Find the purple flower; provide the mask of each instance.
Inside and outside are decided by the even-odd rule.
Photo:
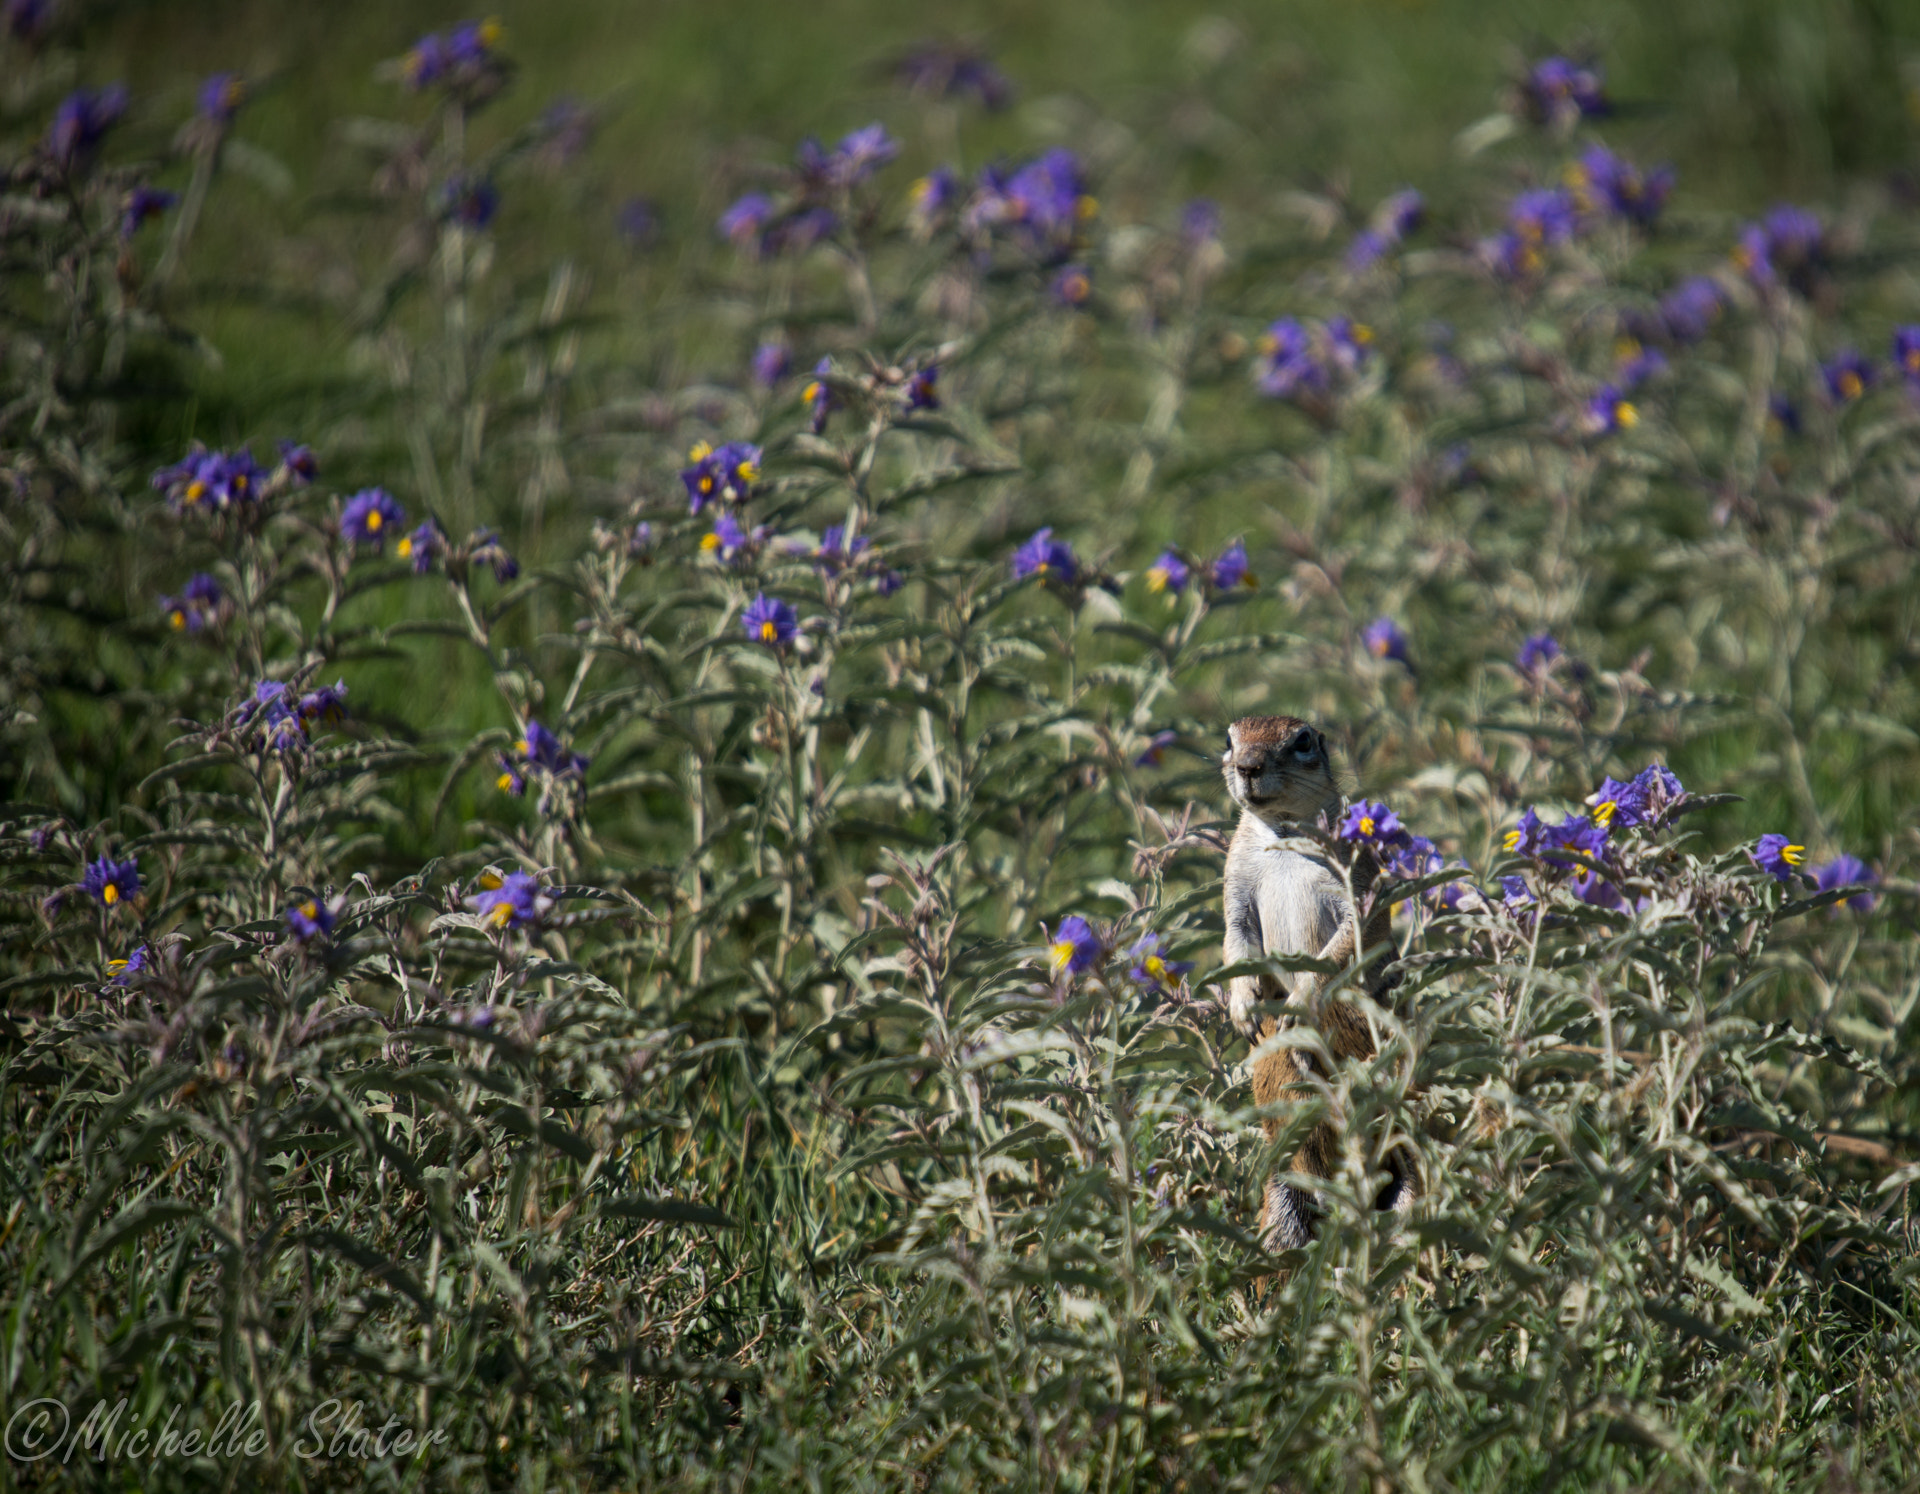
[[[1210,199],[1201,198],[1190,201],[1183,209],[1181,216],[1181,237],[1188,245],[1196,247],[1218,241],[1222,227],[1222,216],[1218,204]]]
[[[1162,953],[1164,942],[1161,935],[1151,932],[1137,941],[1125,952],[1132,963],[1128,973],[1131,980],[1150,991],[1156,993],[1166,989],[1193,968],[1192,962],[1166,960]],[[1067,920],[1062,924],[1060,933],[1065,934]]]
[[[526,786],[526,779],[522,764],[506,753],[496,753],[496,763],[502,770],[496,780],[496,787],[516,797],[523,796]]]
[[[37,41],[45,28],[53,8],[52,0],[4,0],[4,4],[0,4],[0,28],[16,39],[30,43]]]
[[[745,501],[759,477],[760,448],[744,442],[729,442],[716,449],[701,441],[688,452],[691,466],[678,474],[688,494],[691,513],[698,514],[709,500],[717,498],[737,502]]]
[[[141,185],[130,190],[123,201],[120,231],[122,240],[131,240],[146,221],[172,208],[178,200],[176,193]]]
[[[1534,904],[1536,899],[1523,878],[1516,875],[1508,875],[1500,878],[1503,895],[1503,904],[1511,912],[1519,912]]]
[[[1635,777],[1630,786],[1633,794],[1643,806],[1642,813],[1647,821],[1655,820],[1667,810],[1688,796],[1678,777],[1663,765],[1651,763]]]
[[[774,204],[765,193],[750,192],[737,199],[722,215],[718,221],[718,231],[737,246],[745,248],[754,241],[773,216]]]
[[[238,725],[259,728],[254,744],[260,751],[283,752],[298,750],[307,744],[306,722],[297,709],[298,702],[284,682],[263,680],[256,684],[252,697],[241,704],[236,717]]]
[[[783,601],[763,594],[757,596],[742,614],[743,630],[750,641],[778,649],[792,642],[798,632],[799,620],[796,611]]]
[[[1359,232],[1350,244],[1345,257],[1345,263],[1348,269],[1356,273],[1366,270],[1383,258],[1393,246],[1384,234],[1377,230],[1369,228]]]
[[[702,538],[700,546],[703,552],[715,553],[723,563],[730,563],[738,556],[752,547],[753,537],[731,514],[723,512],[716,517],[714,529]]]
[[[1708,276],[1694,276],[1684,281],[1659,302],[1659,314],[1666,331],[1675,341],[1683,344],[1696,342],[1704,338],[1724,309],[1725,297],[1718,283]]]
[[[823,356],[815,366],[814,377],[802,391],[802,400],[810,406],[810,429],[815,436],[824,432],[829,412],[838,404],[838,398],[827,378],[831,370],[831,359]]]
[[[315,898],[287,907],[284,916],[293,937],[304,944],[316,938],[329,939],[336,923],[336,914],[325,901]]]
[[[1525,243],[1535,247],[1565,243],[1573,237],[1578,225],[1578,205],[1570,193],[1558,188],[1533,189],[1519,193],[1509,206],[1508,228]]]
[[[441,187],[439,196],[441,212],[468,229],[482,230],[489,226],[497,211],[499,201],[497,189],[487,177],[471,174],[461,174],[448,179]]]
[[[1352,375],[1368,360],[1373,334],[1371,328],[1343,315],[1335,317],[1327,323],[1328,361],[1343,374]]]
[[[146,966],[150,956],[150,945],[142,944],[131,951],[127,957],[107,961],[107,969],[111,977],[108,984],[118,987],[126,987]]]
[[[500,879],[485,874],[480,880],[481,891],[464,899],[464,905],[496,930],[507,928],[520,929],[537,925],[544,913],[553,906],[553,900],[543,894],[535,876],[524,872],[513,872]]]
[[[1593,869],[1583,868],[1570,881],[1568,885],[1574,896],[1581,901],[1593,906],[1610,909],[1622,907],[1623,899],[1618,889],[1608,878]]]
[[[1669,362],[1658,349],[1644,347],[1632,339],[1627,339],[1620,345],[1614,381],[1624,391],[1631,391],[1646,382],[1664,375],[1669,370]]]
[[[1259,349],[1260,356],[1255,366],[1257,385],[1263,394],[1276,398],[1289,398],[1303,391],[1316,391],[1324,385],[1326,375],[1315,355],[1310,336],[1297,318],[1287,317],[1274,321],[1260,340]]]
[[[371,545],[377,549],[383,548],[387,534],[405,524],[405,511],[383,488],[364,489],[352,497],[344,507],[341,518],[341,533],[354,545]]]
[[[1920,325],[1903,325],[1895,329],[1892,339],[1892,356],[1897,369],[1910,386],[1920,387]]]
[[[1077,577],[1077,565],[1070,543],[1054,539],[1052,528],[1039,529],[1013,556],[1012,567],[1015,580],[1024,580],[1030,577],[1054,581],[1071,587]]]
[[[851,132],[840,141],[829,161],[828,174],[835,184],[846,187],[863,181],[881,166],[893,160],[899,153],[898,144],[891,138],[882,124],[875,122],[864,128]]]
[[[942,165],[926,175],[916,179],[909,189],[908,218],[913,230],[922,236],[929,235],[937,222],[948,211],[958,194],[959,180],[952,168]]]
[[[1214,590],[1225,592],[1240,587],[1256,588],[1259,580],[1251,571],[1243,540],[1236,539],[1217,557],[1212,561],[1208,569],[1208,582]]]
[[[308,722],[320,720],[333,724],[343,721],[346,715],[345,702],[348,691],[343,681],[337,681],[333,686],[322,686],[300,697],[297,708],[302,720]]]
[[[1074,915],[1063,919],[1048,940],[1050,964],[1054,974],[1080,974],[1093,967],[1103,952],[1102,941],[1084,918]]]
[[[1082,223],[1098,214],[1098,204],[1085,190],[1078,159],[1071,150],[1056,146],[1017,170],[1001,184],[994,176],[984,174],[976,212],[991,224],[1003,225],[1029,251],[1044,258],[1065,254],[1076,240]]]
[[[1376,618],[1361,631],[1360,638],[1366,650],[1376,658],[1395,661],[1405,665],[1410,665],[1407,650],[1408,638],[1399,625],[1390,618],[1384,616]]]
[[[1516,828],[1506,833],[1503,839],[1504,850],[1512,854],[1531,856],[1539,849],[1548,828],[1532,808],[1528,808],[1523,814]]]
[[[1581,427],[1587,434],[1596,436],[1611,434],[1634,427],[1640,419],[1638,410],[1615,385],[1606,384],[1587,402],[1582,415]]]
[[[1611,828],[1617,827],[1630,828],[1646,823],[1648,819],[1648,787],[1638,778],[1625,783],[1609,778],[1585,801],[1591,806],[1591,817],[1594,823]]]
[[[832,236],[839,226],[839,216],[827,207],[815,206],[790,215],[775,222],[762,237],[761,248],[766,253],[792,252],[799,253]]]
[[[652,524],[646,521],[638,521],[628,539],[627,550],[629,557],[639,560],[643,565],[651,564],[655,536]]]
[[[1184,590],[1190,578],[1191,572],[1190,568],[1173,549],[1166,549],[1145,573],[1149,589],[1155,592],[1165,591],[1177,594]]]
[[[1556,851],[1573,852],[1598,860],[1607,853],[1609,833],[1607,826],[1595,823],[1587,814],[1571,815],[1556,825],[1539,827],[1536,839],[1535,853],[1550,864],[1559,867],[1576,865],[1570,858],[1552,854]]]
[[[762,591],[739,616],[739,621],[748,638],[771,649],[783,649],[801,629],[801,616],[778,597],[771,597]]]
[[[310,447],[290,441],[283,440],[279,444],[281,455],[281,464],[276,475],[283,475],[287,486],[304,487],[310,484],[317,474],[317,461]]]
[[[237,74],[221,72],[207,78],[200,89],[198,107],[202,118],[221,125],[230,124],[248,95],[245,81]]]
[[[1760,223],[1743,229],[1733,254],[1735,263],[1755,286],[1764,289],[1773,286],[1782,274],[1802,292],[1808,289],[1824,254],[1824,231],[1817,216],[1796,206],[1784,204],[1772,207]]]
[[[423,575],[429,571],[433,563],[446,550],[446,540],[436,521],[430,517],[410,533],[400,538],[396,545],[396,553],[399,558],[410,560],[414,574]]]
[[[659,236],[662,223],[658,209],[652,200],[642,196],[634,196],[625,200],[616,212],[615,227],[620,236],[631,248],[642,249],[654,244]]]
[[[1760,838],[1750,857],[1760,869],[1784,884],[1791,881],[1805,854],[1805,846],[1790,843],[1786,835],[1769,833]]]
[[[432,33],[422,36],[402,59],[402,68],[410,87],[420,90],[444,81],[454,86],[474,84],[482,80],[496,64],[495,51],[504,31],[496,20],[462,22],[444,34]]]
[[[520,569],[518,561],[506,550],[497,532],[489,527],[475,532],[467,541],[467,554],[470,561],[486,563],[491,567],[498,583],[503,585],[518,577]]]
[[[1676,178],[1671,166],[1644,173],[1638,166],[1597,143],[1589,148],[1568,174],[1576,199],[1587,209],[1608,213],[1645,226],[1652,223],[1662,210]]]
[[[1813,869],[1817,888],[1822,891],[1854,886],[1868,886],[1879,883],[1878,875],[1861,860],[1842,852],[1832,861]],[[1877,895],[1869,891],[1864,891],[1846,899],[1847,905],[1859,911],[1869,911],[1877,904]]]
[[[1002,109],[1010,100],[1013,90],[1007,78],[992,62],[976,51],[940,41],[916,45],[901,56],[892,69],[897,80],[912,91],[942,98],[972,92],[988,110]]]
[[[72,172],[88,163],[106,132],[124,116],[128,105],[128,92],[123,84],[116,83],[97,90],[81,88],[67,95],[57,107],[46,143],[47,154],[63,169]]]
[[[123,900],[137,896],[142,886],[136,859],[116,861],[108,857],[103,857],[85,866],[81,885],[84,892],[106,907],[111,908]]]
[[[1379,847],[1395,847],[1406,843],[1408,835],[1393,812],[1382,803],[1364,800],[1351,806],[1345,818],[1336,833],[1339,838]]]
[[[937,409],[941,404],[935,387],[939,374],[939,366],[931,364],[916,371],[909,376],[906,387],[908,411]]]
[[[1178,731],[1168,729],[1157,732],[1150,738],[1146,747],[1133,761],[1133,766],[1137,768],[1159,767],[1163,765],[1165,750],[1179,741]]]
[[[809,550],[803,546],[795,547],[795,553],[806,554],[815,562],[817,568],[825,575],[835,575],[870,546],[870,537],[856,534],[850,546],[846,543],[844,525],[833,525],[823,531],[819,544]]]
[[[1549,633],[1539,633],[1528,637],[1523,643],[1516,657],[1516,667],[1524,675],[1533,676],[1550,668],[1555,660],[1561,656],[1562,650],[1556,639]]]
[[[590,763],[590,758],[568,750],[557,736],[547,729],[537,719],[529,717],[526,723],[522,739],[516,746],[517,753],[527,765],[553,777],[582,779]]]
[[[1846,349],[1820,367],[1829,398],[1836,404],[1843,404],[1859,399],[1876,380],[1876,370],[1870,362],[1854,349]]]
[[[172,629],[197,633],[210,622],[216,622],[224,596],[217,582],[209,573],[199,572],[191,577],[179,597],[162,597],[160,605]]]
[[[761,343],[756,349],[751,360],[751,375],[754,382],[769,389],[789,372],[791,360],[789,351],[783,343],[770,341]]]
[[[1562,55],[1543,59],[1532,67],[1521,87],[1521,99],[1525,115],[1535,122],[1567,129],[1580,118],[1604,115],[1610,108],[1604,92],[1602,71],[1598,66],[1577,64]]]
[[[1092,291],[1092,272],[1083,264],[1073,263],[1061,267],[1054,275],[1049,284],[1049,296],[1059,305],[1071,308],[1083,307],[1090,299]]]
[[[179,463],[155,471],[151,486],[166,494],[169,505],[177,511],[221,509],[256,498],[261,474],[251,455],[244,449],[230,456],[197,448]]]

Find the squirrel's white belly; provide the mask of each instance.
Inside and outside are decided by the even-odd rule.
[[[1262,849],[1261,859],[1278,858],[1281,864],[1262,866],[1258,886],[1258,911],[1266,954],[1318,954],[1342,927],[1346,894],[1344,882],[1318,855],[1305,855],[1278,843]]]

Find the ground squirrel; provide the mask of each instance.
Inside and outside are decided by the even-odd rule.
[[[1225,866],[1225,959],[1230,963],[1267,954],[1308,954],[1342,963],[1352,959],[1359,930],[1347,878],[1320,843],[1299,832],[1341,801],[1323,736],[1310,725],[1294,717],[1249,717],[1232,724],[1222,770],[1231,796],[1242,811]],[[1304,1008],[1314,1005],[1321,981],[1308,974],[1293,979],[1291,993],[1276,976],[1237,976],[1230,983],[1229,1011],[1236,1028],[1257,1048],[1251,1077],[1256,1104],[1268,1105],[1303,1088],[1314,1062],[1304,1049],[1259,1050],[1260,1041],[1279,1030],[1277,1019],[1257,1013],[1260,1001],[1273,1000]],[[1317,1207],[1310,1196],[1270,1176],[1265,1187],[1262,1237],[1270,1249],[1299,1248],[1309,1240]],[[1321,1005],[1315,1019],[1331,1052],[1338,1057],[1369,1058],[1376,1051],[1365,1016],[1348,1002]],[[1337,1142],[1332,1125],[1317,1126],[1294,1159],[1294,1170],[1320,1178],[1333,1175]],[[1389,1181],[1378,1202],[1381,1208],[1406,1209],[1415,1191],[1410,1160],[1397,1152],[1388,1154]],[[1391,906],[1381,901],[1367,919],[1363,949],[1390,941]],[[1380,871],[1370,851],[1361,847],[1353,865],[1352,896],[1363,898]],[[1377,998],[1391,981],[1374,972],[1367,977]],[[1269,1140],[1278,1133],[1279,1120],[1271,1117],[1264,1124]]]

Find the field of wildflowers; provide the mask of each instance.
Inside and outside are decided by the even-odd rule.
[[[832,126],[698,146],[675,191],[647,196],[597,145],[620,100],[526,99],[516,28],[474,17],[313,62],[355,74],[351,111],[194,44],[187,81],[145,92],[103,71],[131,36],[48,0],[0,3],[0,1369],[10,1484],[128,1488],[1911,1488],[1920,1478],[1919,1174],[1920,230],[1913,179],[1849,155],[1906,124],[1894,31],[1849,30],[1858,92],[1823,97],[1829,196],[1793,202],[1764,178],[1809,157],[1764,151],[1700,192],[1657,148],[1689,106],[1616,96],[1604,50],[1545,44],[1482,65],[1479,114],[1422,120],[1436,179],[1358,191],[1343,172],[1280,169],[1289,131],[1325,150],[1312,93],[1263,114],[1275,64],[1232,20],[1200,18],[1150,88],[1077,93],[951,37],[851,50],[805,106]],[[1336,747],[1350,803],[1310,833],[1386,868],[1398,985],[1375,1005],[1369,969],[1323,969],[1374,1024],[1378,1058],[1332,1065],[1267,1142],[1225,1009],[1220,917],[1226,723],[1268,712],[1311,718]],[[1256,1238],[1261,1181],[1329,1118],[1343,1139],[1309,1247],[1271,1255]],[[1421,1197],[1406,1218],[1371,1210],[1391,1150],[1417,1155]],[[298,122],[284,151],[250,135],[255,108]],[[1328,1055],[1311,1021],[1283,1040]]]

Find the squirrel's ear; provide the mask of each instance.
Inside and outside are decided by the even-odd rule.
[[[1229,724],[1228,731],[1229,744],[1227,756],[1231,757],[1238,749],[1239,743],[1238,732],[1239,734],[1238,723]]]

